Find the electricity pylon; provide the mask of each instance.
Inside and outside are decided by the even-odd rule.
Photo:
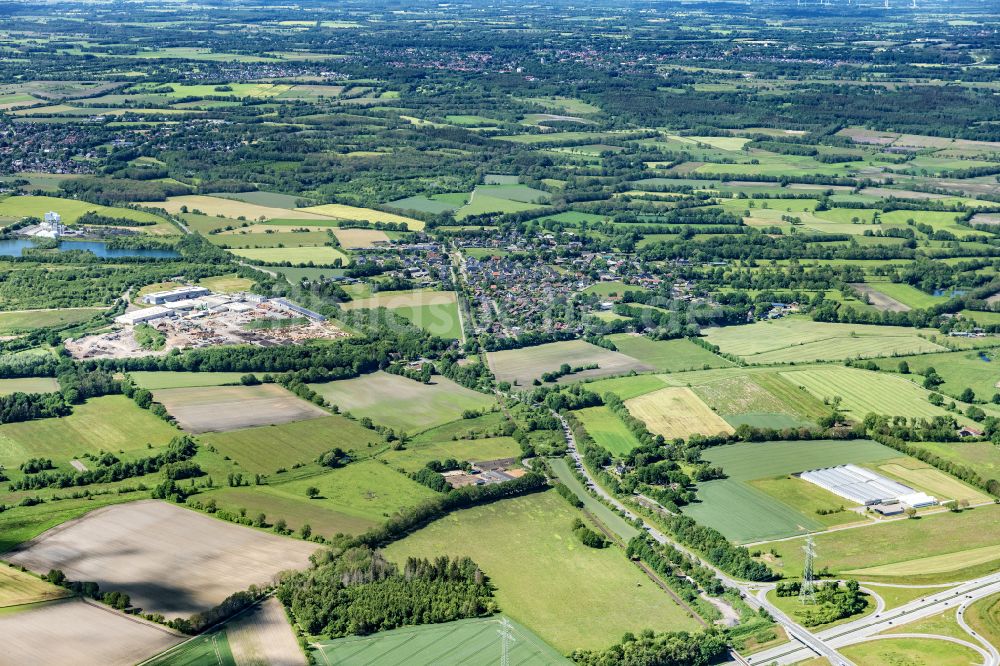
[[[510,644],[516,640],[513,635],[513,626],[505,616],[500,623],[500,628],[498,631],[501,641],[501,646],[502,650],[501,657],[501,666],[510,666]]]
[[[803,573],[803,579],[800,590],[799,597],[800,603],[807,605],[812,605],[815,601],[815,593],[814,574],[813,567],[815,555],[815,548],[811,534],[807,539],[805,546],[802,548],[805,552],[805,561]]]

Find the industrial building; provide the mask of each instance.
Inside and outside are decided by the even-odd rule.
[[[204,296],[210,295],[211,291],[207,288],[194,286],[184,286],[173,289],[146,294],[142,299],[144,303],[151,305],[162,305],[166,303],[178,301],[194,299]]]
[[[318,313],[291,302],[283,298],[273,298],[270,302],[281,308],[294,313],[302,315],[314,321],[325,321],[326,317]]]
[[[938,501],[933,497],[871,471],[853,464],[845,464],[840,466],[806,471],[799,475],[801,479],[808,481],[852,502],[867,506],[903,504],[915,508],[936,505]]]
[[[131,326],[175,315],[176,314],[174,310],[160,306],[155,306],[149,308],[127,312],[115,318],[115,322],[117,323]]]

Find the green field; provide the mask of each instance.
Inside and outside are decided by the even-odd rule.
[[[830,366],[784,372],[780,374],[797,386],[801,386],[821,400],[831,399],[837,396],[842,397],[841,408],[854,418],[861,419],[870,412],[894,416],[930,418],[948,413],[943,408],[932,405],[927,398],[929,392],[900,376],[839,366]]]
[[[305,474],[288,473],[270,475],[268,485],[233,488],[225,487],[195,496],[202,503],[214,498],[219,508],[234,512],[244,508],[249,517],[263,512],[271,525],[278,519],[284,519],[290,529],[297,530],[308,523],[314,532],[329,538],[338,533],[356,534],[364,532],[382,522],[402,508],[415,505],[437,494],[380,462],[364,460],[337,469],[320,472],[321,467],[314,465],[302,470]],[[310,499],[306,492],[311,486],[321,491],[318,497]]]
[[[829,532],[814,536],[817,553],[816,567],[827,567],[835,574],[847,571],[902,564],[921,559],[950,555],[955,556],[949,571],[940,572],[941,566],[934,566],[936,573],[909,572],[904,575],[865,576],[865,580],[888,583],[932,584],[964,580],[996,570],[997,559],[984,564],[978,557],[979,549],[996,546],[995,536],[1000,528],[1000,506],[986,506],[957,513],[945,512],[922,516],[915,520],[901,519],[854,529]],[[791,576],[798,576],[803,566],[802,538],[767,544],[767,549],[773,548],[780,556],[772,567]],[[931,561],[931,565],[941,565],[939,561]]]
[[[574,413],[580,420],[589,434],[593,437],[597,444],[615,455],[624,455],[641,444],[617,415],[604,405],[580,410]]]
[[[664,372],[674,372],[686,370],[732,366],[731,362],[718,356],[686,339],[656,341],[644,336],[625,334],[607,336],[619,351]]]
[[[41,196],[11,196],[0,200],[0,219],[8,219],[19,220],[24,217],[30,216],[42,218],[46,212],[53,211],[61,214],[63,223],[71,224],[87,212],[94,212],[108,217],[150,222],[160,225],[165,225],[164,219],[150,213],[124,208],[115,208],[72,199]],[[140,227],[140,229],[149,229],[152,227]]]
[[[601,396],[609,392],[615,393],[624,400],[667,387],[671,385],[664,377],[659,375],[648,374],[644,375],[617,377],[598,380],[586,383],[585,387]]]
[[[451,303],[440,303],[417,306],[405,306],[394,308],[393,312],[407,319],[415,325],[431,334],[447,339],[453,339],[464,340],[464,335],[458,313],[458,305],[455,301]]]
[[[584,510],[601,523],[620,538],[622,542],[626,543],[639,533],[639,529],[605,504],[600,501],[587,491],[579,479],[574,475],[566,458],[555,458],[550,460],[551,467],[558,480],[574,492],[584,505]]]
[[[1000,643],[1000,593],[998,593],[977,601],[968,610],[965,615],[966,622],[984,638],[993,645]]]
[[[931,366],[944,381],[939,390],[953,396],[958,396],[966,388],[972,388],[980,400],[989,400],[994,393],[1000,392],[996,385],[1000,374],[997,364],[1000,363],[1000,356],[995,348],[981,351],[963,351],[909,356],[896,359],[882,359],[875,362],[881,369],[896,372],[901,361],[907,363],[912,374],[906,378],[916,382],[922,382],[924,378],[918,375],[924,372]]]
[[[894,638],[890,639],[875,640],[840,648],[843,655],[855,663],[867,666],[898,666],[902,664],[909,666],[966,666],[980,662],[980,655],[967,647],[953,643],[933,639],[911,638]]]
[[[493,213],[513,213],[544,208],[544,204],[526,203],[474,191],[467,204],[455,211],[455,219],[459,221],[471,216]]]
[[[735,354],[752,363],[807,362],[817,360],[836,360],[859,357],[872,357],[943,351],[944,347],[917,335],[922,329],[896,327],[815,322],[800,318],[792,317],[742,326],[706,329],[705,334],[708,341],[719,346],[723,352]],[[931,330],[927,335],[937,333]]]
[[[355,636],[317,642],[316,657],[319,664],[336,664],[340,666],[401,666],[405,665],[436,666],[474,666],[484,663],[485,656],[497,653],[499,649],[498,629],[500,617],[474,618],[439,624],[407,627],[365,636]],[[508,618],[512,625],[514,638],[509,651],[510,663],[519,666],[544,666],[572,663],[527,628]]]
[[[928,450],[944,459],[954,461],[973,468],[986,478],[1000,478],[1000,448],[989,441],[965,441],[961,442],[921,442],[913,443],[918,447]]]
[[[738,426],[744,423],[759,427],[783,428],[805,426],[810,422],[803,418],[790,406],[755,381],[759,375],[723,377],[703,383],[693,384],[692,389],[698,396],[731,425]]]
[[[311,388],[319,393],[331,403],[359,418],[368,417],[374,421],[401,431],[418,432],[460,418],[464,410],[488,409],[495,403],[494,398],[463,387],[442,376],[435,376],[431,384],[425,384],[397,375],[380,372],[352,379],[321,384],[310,384]]]
[[[225,628],[219,628],[194,638],[162,654],[142,663],[142,666],[237,666],[228,641]]]
[[[368,447],[381,441],[378,435],[353,421],[338,415],[330,416],[271,426],[256,427],[202,435],[200,440],[239,463],[241,470],[252,473],[269,474],[282,467],[288,468],[298,463],[314,462],[320,455],[337,447],[347,450],[358,450],[363,455],[368,455]]]
[[[479,564],[497,588],[496,596],[502,611],[533,629],[540,637],[564,653],[577,648],[603,648],[620,639],[623,632],[651,628],[659,631],[695,629],[698,624],[626,559],[617,548],[592,549],[582,545],[571,532],[571,523],[579,513],[553,490],[455,512],[387,547],[386,555],[397,562],[409,556],[468,555]]]
[[[0,312],[0,335],[8,335],[27,332],[41,328],[86,322],[105,310],[101,308],[60,308],[62,309],[38,310],[28,310]]]
[[[722,466],[728,478],[698,484],[699,502],[684,508],[684,513],[741,543],[780,538],[822,529],[838,522],[854,522],[855,514],[843,513],[821,516],[815,513],[816,508],[834,508],[851,503],[803,481],[787,477],[793,473],[851,462],[859,463],[897,458],[898,453],[879,444],[865,440],[822,440],[818,441],[783,441],[739,444],[709,449],[702,455],[710,464]]]
[[[160,447],[179,433],[176,429],[123,396],[114,395],[90,399],[86,403],[75,406],[71,416],[0,425],[0,463],[10,469],[31,457],[50,457],[59,468],[70,469],[68,460],[85,453],[96,453],[100,451],[122,451],[133,452],[145,450],[147,442]]]
[[[28,377],[26,378],[20,378],[0,379],[0,395],[7,395],[18,392],[29,393],[47,393],[54,392],[59,390],[59,386],[55,379],[50,377]]]
[[[912,308],[925,309],[941,302],[947,301],[948,297],[938,296],[934,296],[905,283],[877,282],[870,285],[876,290]]]

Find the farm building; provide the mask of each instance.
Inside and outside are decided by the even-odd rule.
[[[853,464],[847,464],[839,466],[808,471],[801,473],[800,478],[815,484],[839,496],[856,503],[868,506],[902,504],[917,508],[937,504],[936,499],[876,473]]]
[[[115,318],[116,323],[127,325],[134,325],[151,321],[174,315],[174,311],[168,308],[160,306],[155,306],[148,308],[125,313]]]
[[[143,298],[144,303],[152,305],[161,305],[165,303],[192,299],[211,294],[210,290],[204,287],[188,286],[182,286],[174,289],[146,294]]]

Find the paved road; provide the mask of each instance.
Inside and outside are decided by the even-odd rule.
[[[816,656],[825,656],[833,666],[854,666],[852,662],[838,652],[828,643],[798,624],[779,609],[765,599],[759,599],[754,595],[762,586],[752,586],[732,578],[711,564],[703,560],[698,554],[673,540],[643,521],[646,532],[659,543],[668,544],[689,555],[704,566],[713,570],[716,576],[727,586],[739,590],[747,604],[756,609],[763,608],[781,625],[792,640],[789,645],[801,649],[805,654],[805,658]],[[584,465],[577,449],[575,439],[567,422],[560,414],[553,412],[562,424],[569,451],[578,469],[588,479],[588,487],[613,506],[624,513],[628,518],[633,520],[638,517],[620,501],[609,494],[592,478]],[[755,660],[749,663],[760,663]]]
[[[855,621],[818,632],[817,637],[834,648],[874,639],[876,634],[955,608],[959,609],[959,625],[969,634],[971,639],[982,645],[974,648],[985,656],[987,666],[1000,666],[1000,653],[966,624],[963,616],[966,608],[979,599],[1000,592],[1000,572],[944,589],[937,587],[928,587],[928,595],[888,611],[879,610]],[[801,646],[791,643],[758,653],[747,659],[752,664],[792,664],[810,657],[810,653]]]

